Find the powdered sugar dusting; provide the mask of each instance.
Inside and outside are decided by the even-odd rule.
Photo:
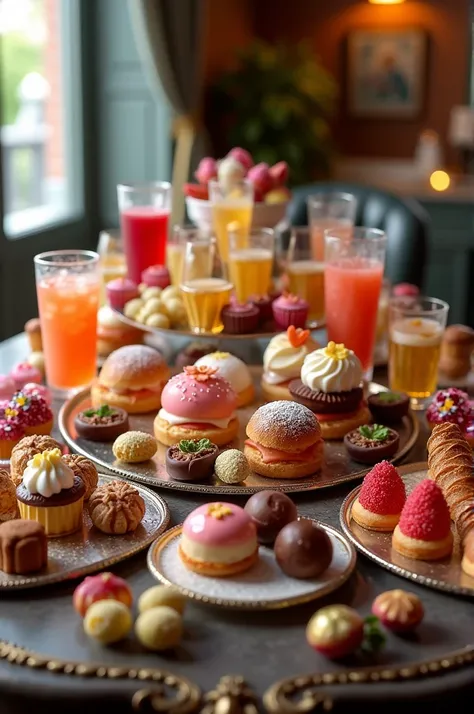
[[[283,439],[297,439],[304,435],[311,434],[318,428],[318,422],[312,411],[300,404],[295,402],[282,400],[268,403],[259,408],[251,418],[249,423],[260,432],[263,434],[278,431]]]
[[[120,348],[113,352],[109,359],[114,362],[119,363],[131,376],[141,372],[142,370],[146,370],[162,364],[163,359],[160,353],[151,347],[144,345],[128,345]]]

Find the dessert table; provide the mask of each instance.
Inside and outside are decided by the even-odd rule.
[[[323,601],[280,611],[240,612],[189,603],[183,644],[171,655],[146,653],[132,640],[107,649],[87,638],[71,603],[76,581],[44,588],[0,593],[0,712],[22,714],[34,708],[37,713],[103,712],[105,707],[116,714],[152,711],[179,714],[195,711],[225,713],[266,711],[287,714],[320,710],[376,712],[397,707],[435,705],[435,711],[462,710],[462,701],[474,693],[474,642],[472,634],[473,600],[435,591],[400,578],[380,568],[359,554],[356,572],[345,585]],[[386,647],[378,654],[355,656],[343,665],[330,662],[310,649],[305,640],[305,627],[312,613],[324,604],[346,603],[369,615],[372,601],[379,592],[400,587],[414,592],[423,600],[426,616],[416,635],[402,637],[388,634]],[[349,485],[292,496],[301,515],[314,517],[339,529],[339,511],[342,500],[353,487]],[[146,566],[146,552],[113,568],[114,572],[127,580],[136,596],[155,583]],[[193,508],[209,499],[206,495],[162,491],[172,515],[172,524],[180,523]],[[27,354],[26,339],[21,334],[0,345],[0,372],[6,372]],[[425,461],[426,430],[422,424],[418,443],[403,463]],[[245,497],[228,499],[243,504]],[[383,382],[383,373],[375,378]]]

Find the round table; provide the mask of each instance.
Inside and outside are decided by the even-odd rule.
[[[186,615],[186,633],[182,646],[168,656],[144,652],[133,639],[107,649],[85,637],[80,619],[73,610],[71,598],[76,582],[0,595],[0,712],[4,714],[30,712],[101,712],[128,713],[134,711],[231,713],[263,711],[289,713],[304,712],[333,707],[333,711],[390,711],[391,707],[424,706],[435,703],[435,711],[462,710],[461,701],[474,692],[474,648],[468,646],[472,643],[473,601],[441,593],[398,578],[359,555],[356,573],[342,588],[321,603],[270,612],[240,613],[189,603]],[[415,637],[388,636],[386,648],[376,655],[357,656],[343,665],[329,662],[311,650],[305,640],[305,626],[312,613],[322,604],[338,602],[353,605],[363,614],[369,614],[373,598],[382,591],[399,587],[406,588],[422,597],[427,616]],[[352,485],[338,488],[293,496],[300,513],[339,527],[339,506]],[[146,567],[145,552],[113,569],[128,581],[136,597],[154,582]],[[166,491],[162,493],[170,508],[173,523],[180,523],[190,510],[207,499],[202,496]],[[23,334],[0,345],[0,372],[6,372],[29,352]],[[426,460],[426,432],[422,425],[420,440],[406,461],[414,462]]]

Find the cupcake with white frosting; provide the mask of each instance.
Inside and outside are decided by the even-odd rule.
[[[305,358],[320,346],[311,338],[309,331],[290,326],[287,331],[279,334],[272,338],[265,351],[263,358],[263,373],[261,384],[263,395],[268,401],[279,400],[292,400],[288,387],[291,381],[300,377],[301,371]]]
[[[201,357],[195,363],[195,367],[204,366],[216,369],[218,374],[230,383],[237,396],[237,407],[243,407],[253,402],[255,395],[255,390],[249,368],[241,359],[227,352],[223,352],[217,351]]]
[[[43,525],[47,536],[64,536],[75,532],[82,527],[82,516],[85,487],[81,478],[75,476],[73,470],[63,461],[60,449],[53,449],[35,455],[28,463],[23,475],[22,481],[16,492],[21,519],[37,521]]]
[[[346,433],[370,421],[370,414],[363,397],[362,378],[362,365],[354,352],[343,345],[330,342],[327,347],[316,350],[306,357],[301,368],[300,377],[291,381],[289,385],[289,391],[293,399],[311,409],[319,420],[324,439],[342,439]]]

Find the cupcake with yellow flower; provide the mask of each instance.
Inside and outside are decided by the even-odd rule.
[[[343,345],[330,342],[325,348],[315,350],[306,356],[302,365],[300,378],[292,380],[289,385],[289,390],[293,399],[311,409],[319,421],[324,439],[341,439],[350,431],[370,421],[370,413],[364,400],[362,384],[362,365],[354,352]]]
[[[53,425],[53,413],[45,398],[38,393],[32,394],[28,394],[18,391],[12,398],[5,412],[6,417],[11,416],[17,419],[19,423],[24,429],[26,435],[50,435]]]
[[[75,532],[82,527],[82,516],[85,487],[81,478],[75,476],[73,470],[63,461],[60,449],[53,449],[35,455],[28,463],[23,475],[22,481],[16,492],[21,519],[38,521],[44,526],[47,536],[64,536]]]

